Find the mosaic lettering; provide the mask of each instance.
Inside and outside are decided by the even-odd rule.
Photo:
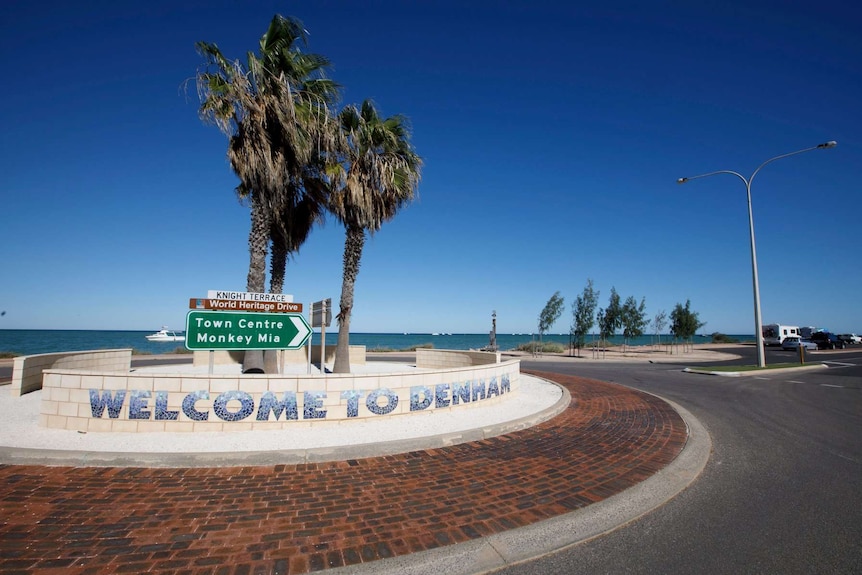
[[[215,419],[226,422],[242,421],[251,417],[260,422],[271,421],[326,420],[331,410],[323,404],[328,394],[324,391],[304,391],[300,407],[296,391],[285,391],[280,398],[271,391],[265,391],[257,402],[253,394],[240,390],[231,390],[218,394],[209,407],[210,391],[198,390],[187,394],[182,398],[181,411],[189,421],[209,422],[211,412]],[[166,391],[134,390],[107,390],[89,389],[89,395],[92,418],[100,418],[119,419],[124,415],[130,420],[177,421],[181,410],[168,409],[170,393]],[[500,379],[493,377],[487,382],[483,379],[469,381],[413,386],[405,394],[411,412],[435,408],[447,408],[494,398],[511,392],[510,375],[503,375]],[[346,418],[359,418],[362,406],[371,414],[384,416],[394,412],[402,399],[397,393],[387,388],[369,390],[346,390],[339,393]]]

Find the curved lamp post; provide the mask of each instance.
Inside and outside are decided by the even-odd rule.
[[[737,172],[729,170],[721,170],[690,177],[679,178],[676,183],[683,184],[690,180],[706,177],[718,174],[731,174],[743,181],[746,187],[748,208],[752,270],[754,301],[755,332],[757,347],[758,367],[766,367],[763,338],[758,275],[753,218],[751,200],[751,183],[758,172],[766,165],[776,160],[814,150],[819,149],[831,148],[837,145],[837,141],[830,141],[815,146],[777,156],[770,158],[757,167],[748,179]]]

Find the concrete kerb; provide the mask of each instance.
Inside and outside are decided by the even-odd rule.
[[[329,570],[334,575],[419,575],[432,572],[444,572],[451,575],[475,575],[493,572],[506,567],[558,552],[617,530],[665,504],[684,490],[699,477],[706,465],[712,450],[712,443],[706,428],[688,411],[672,401],[662,398],[676,410],[684,420],[688,429],[688,439],[683,450],[674,461],[653,476],[621,493],[577,511],[539,522],[531,525],[463,543],[451,545],[427,551]]]
[[[828,368],[828,365],[822,363],[793,367],[768,369],[757,369],[737,371],[721,371],[699,368],[691,368],[687,367],[682,370],[683,372],[701,375],[707,375],[729,377],[760,376],[774,374],[789,373],[803,371],[809,371],[824,368]]]

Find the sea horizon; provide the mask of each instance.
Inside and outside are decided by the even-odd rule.
[[[96,349],[132,349],[138,354],[157,354],[174,353],[179,348],[185,348],[184,342],[151,342],[144,337],[154,330],[34,329],[1,329],[0,334],[0,353],[27,355]],[[489,333],[397,332],[350,332],[351,345],[365,345],[367,351],[382,350],[401,350],[424,346],[431,346],[437,349],[451,349],[464,350],[485,348],[491,343]],[[506,351],[539,339],[538,333],[499,333],[495,336],[498,350]],[[671,334],[645,334],[628,340],[629,345],[653,345],[672,341]],[[542,336],[543,342],[553,342],[569,346],[569,333],[547,333]],[[337,344],[337,329],[326,332],[326,347],[333,346]],[[755,336],[748,334],[728,334],[728,337],[742,341],[753,340]],[[694,337],[694,343],[707,343],[711,341],[711,334],[701,334]],[[622,345],[625,338],[619,334],[610,339],[611,343]],[[320,345],[320,332],[313,332],[311,345]],[[598,334],[591,334],[586,337],[587,342],[598,340]]]

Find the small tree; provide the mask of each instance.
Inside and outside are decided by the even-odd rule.
[[[608,305],[603,311],[603,317],[599,319],[599,325],[602,330],[602,339],[608,339],[616,335],[616,331],[622,326],[622,307],[620,303],[620,298],[614,287],[612,287]]]
[[[691,311],[690,306],[690,300],[687,300],[684,308],[681,304],[677,303],[670,316],[671,322],[671,331],[675,338],[682,339],[684,342],[690,339],[696,334],[697,330],[706,325],[705,322],[699,322],[699,313]]]
[[[639,337],[643,335],[643,331],[647,324],[645,309],[645,298],[643,298],[638,306],[634,296],[629,296],[623,305],[621,316],[621,322],[623,329],[623,334],[625,339],[624,350],[626,345],[628,345],[629,339]]]
[[[538,321],[539,342],[541,348],[543,334],[554,324],[562,313],[564,306],[564,298],[560,296],[560,292],[556,291],[548,301],[546,305],[540,314]]]
[[[582,294],[576,297],[575,305],[572,311],[573,315],[573,323],[570,331],[570,335],[574,341],[580,356],[580,349],[584,345],[586,335],[593,326],[595,322],[595,309],[597,305],[599,293],[593,289],[593,281],[589,278]]]
[[[660,310],[653,319],[652,323],[654,334],[659,345],[660,345],[661,341],[660,339],[662,330],[663,330],[667,323],[667,315],[665,310]]]
[[[606,311],[602,308],[600,308],[597,313],[596,319],[599,330],[599,344],[601,344],[604,350],[604,341],[606,340],[607,334]],[[594,357],[597,350],[597,348],[594,352]]]

